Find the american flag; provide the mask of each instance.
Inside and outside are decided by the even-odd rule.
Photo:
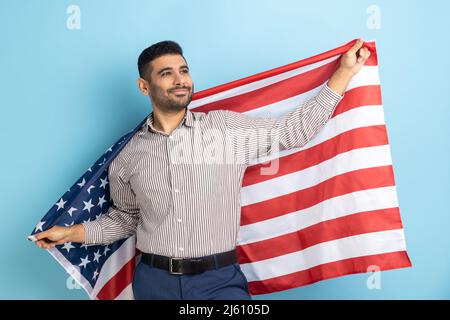
[[[117,241],[110,245],[88,245],[77,243],[66,243],[47,250],[88,294],[91,299],[105,300],[120,299],[126,300],[133,299],[131,284],[134,269],[140,258],[140,252],[135,248],[136,236],[131,237]],[[104,153],[63,195],[38,223],[31,235],[50,229],[53,225],[68,226],[94,220],[107,213],[111,201],[110,197],[108,177],[108,168],[111,161],[115,158],[137,130],[137,128],[123,136]]]
[[[305,146],[258,159],[248,167],[244,176],[241,193],[241,225],[237,244],[238,260],[248,281],[250,293],[254,295],[270,293],[302,286],[322,280],[356,273],[410,267],[411,263],[407,253],[403,228],[401,220],[382,102],[375,40],[364,43],[370,49],[371,55],[359,73],[353,77],[331,118],[320,132]],[[193,111],[208,112],[212,110],[226,109],[262,117],[281,117],[315,95],[337,69],[340,58],[357,40],[354,40],[335,49],[277,68],[195,93],[188,108]],[[141,255],[135,247],[136,238],[132,236],[107,246],[89,246],[69,242],[47,251],[80,283],[92,299],[133,299],[131,285],[134,268]],[[37,225],[32,234],[60,225],[66,226],[92,220],[107,212],[110,202],[107,173],[109,164],[144,123],[145,119],[135,128],[112,145],[58,201]],[[263,170],[272,165],[276,160],[279,168],[275,173],[268,175]]]

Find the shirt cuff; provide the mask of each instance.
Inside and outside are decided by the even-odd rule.
[[[317,102],[328,111],[332,112],[336,106],[343,98],[345,94],[341,95],[336,92],[329,87],[326,83],[322,88],[316,98]]]
[[[82,223],[83,226],[85,230],[85,244],[102,244],[103,238],[102,226],[99,222],[94,220],[95,221],[91,221]]]

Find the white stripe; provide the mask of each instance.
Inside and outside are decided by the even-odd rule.
[[[267,78],[234,88],[224,91],[218,93],[204,98],[193,100],[188,106],[189,110],[209,103],[228,98],[249,92],[268,86],[283,80],[288,79],[311,70],[316,69],[339,58],[339,55],[310,65],[309,65],[298,68],[284,73]]]
[[[300,251],[260,261],[242,264],[241,267],[248,281],[257,281],[290,274],[296,272],[309,269],[319,265],[357,257],[401,251],[407,250],[404,239],[404,233],[402,229],[397,229],[356,235],[322,243],[312,246]]]
[[[241,199],[242,206],[248,205],[271,199],[300,190],[314,186],[326,180],[338,175],[360,169],[391,165],[392,163],[390,154],[389,145],[379,146],[355,149],[338,155],[319,164],[293,173],[281,176],[242,188]]]
[[[126,240],[108,259],[104,264],[101,271],[92,293],[93,296],[97,296],[97,295],[104,286],[112,277],[116,275],[119,270],[134,257],[136,251],[135,250],[136,237],[137,236],[133,235]]]
[[[254,242],[266,240],[294,232],[303,229],[321,222],[335,219],[357,213],[398,207],[397,195],[395,186],[392,186],[358,191],[335,197],[321,202],[311,207],[273,218],[240,227],[238,245],[244,245]]]
[[[346,89],[346,91],[348,91],[357,87],[372,85],[380,85],[380,81],[379,77],[378,66],[363,66],[357,74],[353,76]]]
[[[262,157],[250,162],[250,165],[253,165],[290,155],[291,154],[308,149],[343,133],[355,129],[365,127],[381,125],[385,125],[384,113],[381,105],[373,106],[364,106],[352,109],[336,116],[327,121],[327,122],[318,134],[305,145],[300,148],[295,148],[281,151],[277,154],[275,153],[269,156]]]

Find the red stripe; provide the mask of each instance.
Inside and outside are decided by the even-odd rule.
[[[308,269],[282,276],[272,278],[261,281],[249,281],[249,291],[251,295],[265,294],[290,289],[328,279],[358,273],[367,273],[368,266],[377,266],[380,271],[401,268],[411,267],[412,264],[405,250],[396,252],[372,255],[347,259],[324,264]]]
[[[243,187],[270,180],[275,178],[302,170],[317,165],[342,153],[359,148],[379,146],[388,144],[387,134],[385,125],[375,125],[377,126],[364,127],[353,129],[342,133],[313,147],[303,150],[297,152],[277,159],[279,161],[276,173],[268,175],[262,175],[261,170],[270,166],[273,165],[269,162],[254,165],[247,168],[242,182]]]
[[[370,85],[368,86],[363,86],[354,88],[346,91],[344,97],[336,107],[332,117],[335,117],[340,114],[355,108],[363,106],[367,106],[382,105],[381,90],[380,85]]]
[[[214,110],[226,109],[237,112],[244,112],[252,110],[287,99],[311,90],[320,86],[330,78],[337,68],[339,61],[334,61],[317,68],[289,78],[246,93],[240,94],[202,105],[191,110],[198,112],[208,112]]]
[[[299,210],[307,208],[325,200],[342,195],[357,191],[390,186],[394,186],[395,184],[392,165],[368,168],[356,170],[335,176],[314,186],[264,201],[242,207],[241,212],[241,225],[245,225],[269,219]]]
[[[402,229],[402,225],[399,208],[394,208],[375,210],[357,213],[318,223],[300,230],[272,238],[238,246],[237,249],[240,264],[259,261],[303,250],[309,247],[325,242],[366,233],[376,232],[389,230]]]
[[[132,281],[134,271],[136,264],[136,256],[140,254],[140,250],[136,249],[136,253],[134,257],[127,262],[112,278],[104,285],[97,295],[98,300],[112,300],[116,298]]]
[[[193,95],[192,99],[195,100],[199,99],[241,86],[257,81],[281,74],[295,69],[331,58],[346,52],[351,48],[356,41],[355,39],[339,47],[322,53],[302,60],[279,67],[247,77],[227,83],[214,87],[197,92]],[[364,45],[371,51],[371,55],[364,65],[373,66],[378,65],[375,42],[365,42]]]

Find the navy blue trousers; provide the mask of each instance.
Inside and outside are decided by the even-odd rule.
[[[246,277],[240,267],[239,262],[218,268],[208,270],[198,274],[189,274],[183,275],[171,274],[165,270],[139,262],[136,267],[134,272],[132,286],[135,300],[239,300],[252,300],[248,290],[248,285]]]

